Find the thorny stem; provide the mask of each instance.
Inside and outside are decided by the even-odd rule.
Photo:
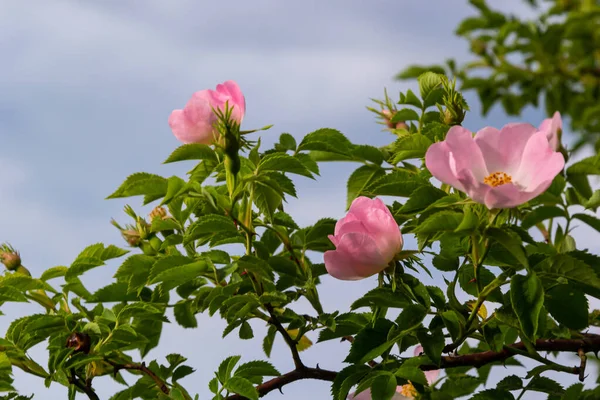
[[[120,364],[107,360],[107,362],[113,366],[114,370],[114,374],[116,374],[122,369],[131,370],[135,370],[143,372],[151,378],[163,393],[168,395],[171,392],[165,382],[146,366],[145,362],[138,364],[129,363],[125,364]]]
[[[442,356],[440,365],[434,364],[424,364],[419,367],[422,371],[462,367],[478,367],[495,362],[501,362],[516,355],[514,350],[527,350],[523,341],[504,347],[500,352],[489,351],[458,356]],[[582,334],[582,338],[574,339],[539,339],[535,342],[534,346],[537,351],[559,352],[572,352],[583,353],[600,351],[600,335],[590,334]],[[338,372],[314,368],[310,368],[303,366],[292,371],[268,381],[256,387],[260,397],[265,395],[274,390],[279,389],[288,384],[302,379],[313,379],[333,382]],[[580,374],[582,367],[575,367],[569,368],[565,367],[569,373]],[[240,395],[231,395],[224,400],[241,400],[246,398]]]
[[[90,400],[99,400],[98,396],[92,388],[91,385],[91,381],[84,383],[76,374],[74,369],[70,370],[71,375],[69,378],[69,383],[77,387],[87,395]]]
[[[297,351],[296,341],[294,341],[278,319],[271,304],[269,303],[265,304],[265,306],[271,318],[269,322],[273,325],[282,336],[284,340],[290,349],[295,366],[297,370],[301,369],[306,368],[301,360],[298,350]]]

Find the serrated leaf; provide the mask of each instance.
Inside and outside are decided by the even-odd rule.
[[[353,201],[374,181],[385,175],[385,170],[379,166],[369,165],[363,165],[354,171],[349,178],[347,184],[347,196],[346,209],[348,209]]]
[[[393,162],[395,164],[408,159],[419,159],[424,157],[427,150],[432,143],[432,141],[426,136],[419,134],[413,134],[402,137],[395,142],[394,147],[394,153],[395,151]]]
[[[426,183],[422,178],[405,170],[396,170],[391,173],[385,175],[371,183],[362,194],[372,197],[382,195],[405,197],[410,197],[415,190]]]
[[[522,389],[523,387],[523,382],[521,378],[515,375],[509,375],[502,379],[497,385],[497,389],[502,390],[507,390],[509,391]]]
[[[241,377],[234,376],[225,382],[224,387],[228,390],[237,394],[239,394],[251,400],[258,400],[259,396],[258,392],[249,380]]]
[[[499,228],[487,228],[486,235],[491,238],[498,243],[508,251],[512,255],[513,255],[518,262],[525,267],[528,268],[529,264],[524,250],[521,241],[504,230]]]
[[[525,229],[528,229],[545,220],[548,219],[560,217],[566,217],[566,213],[563,209],[553,206],[542,206],[536,208],[529,213],[523,218],[521,226]]]
[[[274,367],[269,362],[260,360],[252,361],[243,364],[238,367],[233,376],[238,376],[248,378],[259,376],[281,376],[280,372]]]
[[[55,278],[62,277],[67,273],[68,267],[64,266],[57,266],[48,269],[43,272],[40,278],[41,280],[46,281],[50,280]]]
[[[544,303],[544,291],[541,280],[533,273],[526,276],[520,275],[514,275],[511,280],[511,287],[510,292],[512,307],[519,321],[523,333],[530,341],[534,341],[537,333],[540,313]]]
[[[164,164],[181,161],[188,160],[208,160],[212,161],[216,163],[218,161],[214,150],[208,145],[195,143],[185,144],[179,147],[173,151],[167,159],[163,162]]]
[[[192,302],[188,301],[181,301],[176,303],[174,307],[174,314],[175,318],[179,325],[185,328],[195,328],[198,326],[196,317],[192,309]]]
[[[395,124],[395,123],[407,121],[418,121],[420,118],[419,114],[414,110],[409,108],[405,108],[399,110],[395,112],[390,122]]]
[[[141,172],[140,173],[136,173],[129,176],[114,193],[107,197],[107,199],[130,197],[140,195],[151,196],[155,197],[156,196],[162,197],[167,191],[168,184],[166,179],[158,175]]]
[[[474,395],[470,400],[515,400],[514,396],[508,391],[497,388],[498,389],[491,389],[485,390]]]
[[[560,323],[571,329],[578,330],[582,330],[588,326],[588,302],[585,294],[571,285],[556,285],[546,292],[545,306],[549,313]]]
[[[431,215],[417,226],[414,231],[415,233],[424,234],[432,234],[445,231],[454,231],[460,224],[463,218],[463,213],[452,211],[441,211]]]
[[[297,151],[313,150],[314,151],[322,151],[346,155],[350,154],[352,146],[351,142],[341,133],[334,129],[326,128],[322,128],[306,135],[303,139],[298,147]]]
[[[482,383],[479,379],[468,375],[463,375],[465,376],[452,377],[446,380],[440,389],[444,393],[452,397],[452,398],[456,398],[470,394]]]
[[[380,306],[396,308],[405,308],[411,304],[411,300],[404,294],[398,291],[394,292],[389,288],[377,288],[368,292],[362,297],[352,303],[350,309],[353,310],[363,307],[371,307]]]
[[[264,156],[258,166],[258,171],[274,171],[292,173],[308,177],[313,178],[312,174],[299,159],[284,153],[272,153]]]

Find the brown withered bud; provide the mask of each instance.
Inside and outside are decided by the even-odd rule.
[[[165,219],[167,216],[167,212],[163,207],[159,206],[157,206],[150,212],[149,217],[150,221],[154,220],[156,218]]]
[[[91,341],[90,336],[84,333],[74,332],[67,339],[65,347],[70,348],[74,348],[74,353],[81,352],[88,354],[90,350],[91,345]]]
[[[140,235],[136,230],[133,230],[130,229],[121,231],[123,237],[127,242],[130,246],[135,247],[139,246],[141,240]]]

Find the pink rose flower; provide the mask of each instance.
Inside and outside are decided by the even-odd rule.
[[[183,110],[179,109],[173,111],[169,118],[169,124],[176,138],[184,143],[195,143],[210,144],[214,136],[214,124],[217,120],[217,116],[212,109],[219,109],[225,112],[225,104],[228,103],[230,109],[232,107],[231,118],[241,124],[245,113],[245,99],[239,87],[236,82],[231,80],[218,85],[216,90],[202,90],[194,93]]]
[[[396,392],[391,400],[399,400],[414,399],[417,393],[412,383],[408,383],[408,384],[396,387]],[[351,393],[346,400],[371,400],[371,393],[370,388],[356,395]],[[439,375],[440,370],[432,370],[430,371],[424,371],[428,384],[432,384],[436,380]],[[418,345],[414,351],[414,356],[419,356],[423,351],[422,345]]]
[[[471,132],[460,126],[454,126],[449,130],[445,140],[431,145],[425,156],[426,166],[435,178],[467,194],[475,201],[486,205],[489,209],[498,208],[512,208],[522,204],[536,197],[547,189],[556,175],[563,169],[565,162],[562,154],[553,150],[550,146],[545,132],[539,131],[528,123],[507,124],[500,130],[489,127],[482,128],[474,137]]]
[[[547,138],[551,148],[554,150],[558,151],[560,147],[559,130],[562,132],[562,121],[560,113],[557,110],[554,114],[552,118],[546,119],[542,122],[538,129],[541,131],[545,132]]]
[[[379,199],[370,199],[366,197],[358,197],[352,203],[347,215],[336,223],[334,234],[328,237],[336,247],[336,250],[327,251],[324,255],[325,266],[329,274],[335,278],[343,280],[359,280],[378,273],[386,268],[395,255],[402,249],[403,241],[399,227],[386,205]]]

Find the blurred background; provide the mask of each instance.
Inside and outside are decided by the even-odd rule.
[[[594,154],[595,128],[594,112],[582,113],[598,105],[598,72],[593,61],[573,71],[570,58],[565,61],[566,74],[541,50],[526,47],[520,54],[493,55],[490,43],[506,23],[481,8],[482,1],[468,1],[346,0],[287,2],[267,0],[215,2],[184,0],[31,1],[1,1],[0,7],[0,241],[7,241],[20,251],[25,266],[36,276],[49,267],[70,264],[83,247],[98,242],[127,246],[109,220],[127,221],[122,208],[129,203],[142,214],[141,199],[105,200],[131,172],[145,171],[165,176],[184,175],[193,164],[160,165],[179,144],[166,123],[171,110],[183,107],[192,93],[230,79],[237,81],[246,97],[247,111],[242,128],[251,129],[274,123],[273,129],[261,133],[264,150],[277,141],[279,134],[286,131],[298,138],[321,127],[337,128],[357,144],[385,145],[394,140],[365,108],[372,98],[382,98],[384,87],[395,100],[399,91],[417,87],[414,80],[396,80],[397,74],[412,65],[437,65],[476,89],[465,92],[471,110],[463,125],[474,131],[486,125],[499,127],[516,119],[538,125],[548,114],[548,108],[561,110],[566,120],[563,144],[580,147],[574,160]],[[182,353],[197,371],[180,382],[201,399],[210,398],[207,384],[223,358],[240,353],[243,361],[265,358],[260,347],[265,327],[255,326],[255,338],[244,342],[234,335],[220,339],[225,325],[220,319],[199,315],[199,328],[187,331],[174,323],[164,328],[161,343],[147,358],[163,360],[168,353]],[[285,209],[303,227],[325,217],[339,218],[345,214],[346,180],[356,166],[340,163],[321,166],[320,180],[296,179],[299,199],[291,199]],[[506,17],[560,24],[569,18],[573,3],[582,13],[589,1],[548,1],[536,7],[524,0],[489,2]],[[375,279],[344,283],[325,276],[322,280],[321,295],[326,311],[347,310],[352,301],[374,286]],[[349,345],[335,341],[313,346],[302,354],[307,364],[339,370]],[[269,399],[330,399],[330,382],[307,381],[294,383],[265,397]],[[46,388],[43,381],[15,370],[15,386],[24,394],[36,394],[35,399],[63,399],[68,391],[56,383]],[[86,273],[83,280],[90,292],[108,284],[118,264],[113,263]],[[2,307],[0,330],[2,335],[12,320],[26,313],[40,312],[35,305],[10,303]],[[598,253],[598,233],[583,225],[573,232],[578,246]],[[277,339],[271,361],[282,373],[293,368],[289,350]],[[106,376],[93,385],[103,400],[123,388]],[[46,365],[44,342],[29,352],[41,365]],[[469,63],[487,59],[494,59],[480,72],[462,68]],[[598,30],[578,32],[582,41],[597,40]],[[441,272],[433,277],[422,276],[425,283],[441,285]],[[472,34],[482,26],[492,28],[495,34]],[[560,377],[565,387],[576,382],[576,376]],[[598,371],[591,368],[587,386],[593,386]],[[546,20],[539,20],[541,14],[562,6]],[[594,82],[584,96],[575,92],[590,82]],[[406,237],[405,249],[415,248],[413,237]],[[584,57],[575,51],[567,56],[582,61]],[[584,48],[579,53],[600,57]],[[494,103],[480,101],[480,97],[496,99]],[[513,68],[523,64],[520,76]],[[518,28],[513,35],[526,35]],[[585,123],[570,125],[571,119]]]

